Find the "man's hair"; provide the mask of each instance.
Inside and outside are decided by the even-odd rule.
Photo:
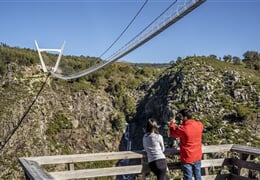
[[[192,111],[189,109],[185,109],[187,108],[183,109],[179,112],[182,116],[186,116],[188,120],[189,119],[192,119]]]

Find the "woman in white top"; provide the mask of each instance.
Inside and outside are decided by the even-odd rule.
[[[163,138],[159,133],[158,129],[159,127],[155,119],[150,118],[147,123],[146,126],[146,132],[144,136],[143,137],[143,146],[147,154],[147,155],[149,166],[152,172],[156,175],[158,180],[165,180],[169,179],[167,175],[167,163],[166,158],[163,152],[164,152],[165,148],[164,145]]]

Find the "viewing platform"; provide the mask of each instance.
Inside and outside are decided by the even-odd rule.
[[[146,153],[141,150],[139,151],[131,151],[111,152],[67,155],[28,157],[19,158],[19,162],[23,168],[26,179],[35,180],[57,179],[61,180],[66,179],[97,179],[97,177],[108,177],[112,178],[121,175],[136,175],[138,179],[149,179],[149,170],[146,159]],[[229,144],[225,145],[215,145],[203,146],[202,175],[202,180],[243,180],[260,179],[260,148],[256,148],[247,146]],[[175,149],[166,149],[165,154],[167,158],[168,166],[170,175],[172,175],[171,179],[181,179],[181,174],[179,156],[179,150]],[[99,163],[107,166],[105,167],[92,168],[96,165],[89,165],[87,169],[81,167],[87,167],[86,163]],[[130,162],[126,165],[117,166],[119,161],[128,161]]]

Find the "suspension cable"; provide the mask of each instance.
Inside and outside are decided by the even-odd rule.
[[[112,48],[114,44],[118,41],[127,30],[131,25],[137,17],[141,12],[145,6],[147,4],[148,0],[146,0],[141,7],[137,13],[134,17],[126,27],[116,39],[99,57],[100,58]]]
[[[121,48],[118,52],[113,54],[110,58],[110,60],[102,62],[87,69],[73,74],[67,75],[58,74],[52,71],[51,73],[53,77],[54,77],[65,80],[80,78],[81,77],[96,71],[118,60],[124,56],[131,52],[145,43],[162,32],[173,24],[175,23],[186,15],[206,1],[207,0],[190,0],[188,4],[185,3],[181,8],[169,17],[159,24],[158,25],[155,29],[150,30],[149,34],[148,35],[144,34],[143,37],[141,37],[139,41],[133,43],[127,47],[125,47]],[[166,12],[168,10],[165,10],[162,14]],[[155,21],[158,19],[156,18],[157,19],[153,21]],[[141,34],[143,33],[138,33]],[[132,39],[131,42],[133,41]]]
[[[129,46],[129,44],[139,37],[142,34],[153,24],[163,15],[175,4],[176,4],[177,0],[176,0],[168,6],[165,10],[150,23],[141,31],[134,37],[129,41],[122,47],[116,52],[106,59],[107,60],[111,59],[123,49],[128,46]]]
[[[21,125],[27,115],[30,111],[33,105],[34,105],[43,89],[47,82],[50,75],[51,74],[48,74],[40,89],[32,102],[27,109],[23,114],[22,116],[15,127],[13,129],[9,135],[7,135],[7,136],[3,143],[1,144],[0,151],[1,152],[12,137],[16,132]]]

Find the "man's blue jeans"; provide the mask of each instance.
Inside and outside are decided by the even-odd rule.
[[[197,161],[197,162],[186,164],[188,163],[181,163],[183,174],[183,180],[192,180],[192,176],[194,175],[195,180],[201,180],[201,161]]]

